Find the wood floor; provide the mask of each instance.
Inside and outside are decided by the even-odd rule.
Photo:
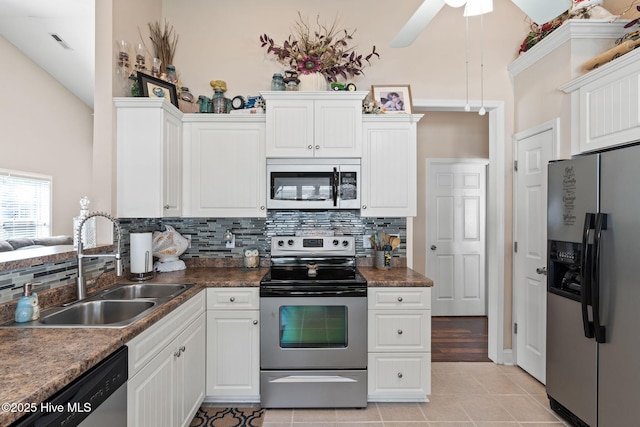
[[[432,362],[486,362],[490,361],[487,354],[488,348],[487,340],[488,338],[488,324],[487,317],[464,316],[446,317],[432,317]]]

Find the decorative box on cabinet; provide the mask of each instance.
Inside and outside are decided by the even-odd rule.
[[[203,217],[266,217],[266,192],[265,115],[237,116],[233,115],[189,114],[184,118],[184,216]]]
[[[329,91],[323,92],[288,92],[261,92],[266,102],[267,129],[266,140],[266,157],[360,157],[362,148],[362,102],[368,92]]]
[[[362,155],[362,164],[361,215],[368,217],[399,217],[416,216],[417,209],[417,123],[424,115],[411,115],[389,114],[387,115],[366,115],[363,120],[363,129],[364,139]]]
[[[368,324],[368,401],[427,401],[427,397],[430,393],[431,375],[431,328],[430,287],[392,287],[388,288],[368,288],[369,319]]]
[[[129,350],[129,379],[127,385],[127,417],[129,426],[150,427],[161,427],[188,426],[195,415],[204,398],[205,388],[204,370],[205,366],[205,291],[197,295],[144,332],[127,343]]]
[[[206,401],[217,402],[259,402],[260,398],[259,381],[260,357],[259,342],[259,288],[208,288],[207,293],[207,344]]]
[[[182,210],[182,113],[165,99],[155,98],[115,98],[117,131],[117,217],[170,217],[181,216]]]
[[[561,87],[564,92],[571,94],[572,150],[572,154],[601,150],[607,148],[621,145],[640,140],[640,51],[634,50],[584,75]]]

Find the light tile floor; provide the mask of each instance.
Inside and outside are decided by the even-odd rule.
[[[432,392],[427,403],[370,403],[366,409],[269,409],[265,411],[264,427],[342,427],[349,425],[356,427],[558,427],[568,426],[550,410],[544,386],[518,367],[497,365],[491,363],[441,362],[432,364]]]

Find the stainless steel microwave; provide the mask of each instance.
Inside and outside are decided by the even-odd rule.
[[[302,158],[291,159],[277,158],[267,159],[267,209],[360,209],[360,159]]]

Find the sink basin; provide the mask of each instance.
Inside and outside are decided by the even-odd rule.
[[[184,284],[170,284],[149,283],[145,284],[126,284],[113,290],[109,290],[102,294],[100,298],[107,300],[127,300],[143,298],[151,298],[155,299],[160,298],[171,298],[183,292],[190,287],[190,285]]]
[[[40,323],[51,326],[67,325],[98,326],[120,326],[128,324],[145,314],[156,306],[157,302],[150,300],[130,300],[126,301],[120,300],[101,300],[97,301],[86,301],[77,303],[45,316],[40,319]]]

